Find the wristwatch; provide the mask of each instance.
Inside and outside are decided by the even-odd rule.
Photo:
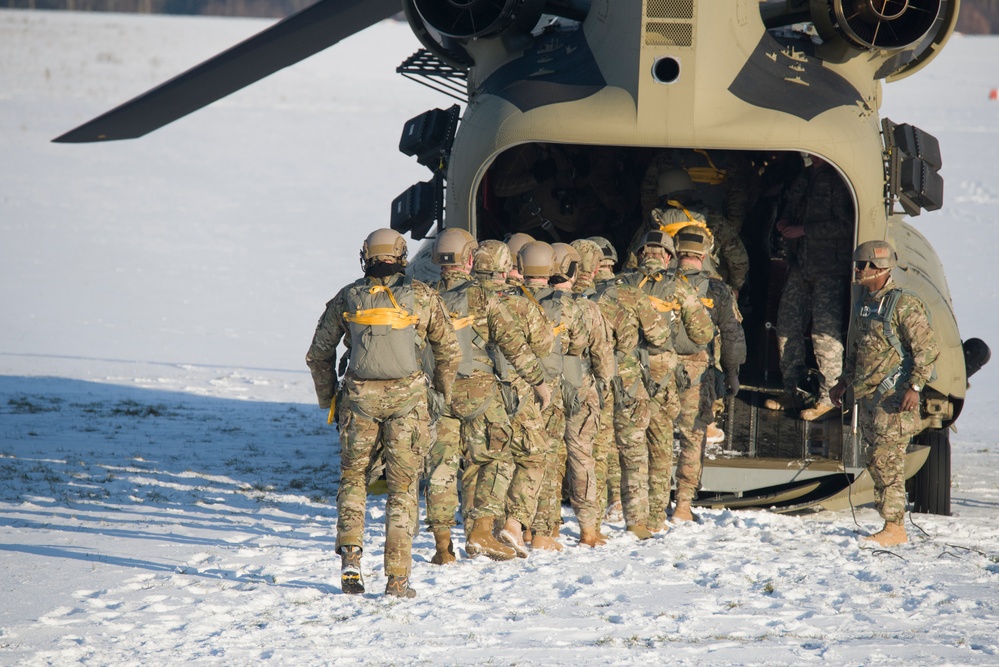
[[[910,389],[912,389],[918,393],[921,392],[922,387],[920,385],[916,384],[912,384]]]

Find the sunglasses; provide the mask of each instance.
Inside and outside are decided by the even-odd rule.
[[[855,262],[855,270],[864,270],[868,268],[878,268],[873,265],[873,262],[867,261],[862,261],[860,262]]]

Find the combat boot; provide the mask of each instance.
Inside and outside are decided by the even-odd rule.
[[[691,510],[691,505],[689,500],[677,500],[672,516],[672,522],[691,521],[697,521],[698,517]]]
[[[403,598],[415,598],[417,594],[415,590],[409,586],[409,575],[389,575],[385,593],[386,595]]]
[[[432,564],[442,565],[455,562],[456,558],[451,538],[450,529],[444,528],[433,531],[436,544],[436,551],[431,560]]]
[[[514,549],[502,543],[495,538],[492,533],[493,523],[493,518],[481,518],[475,520],[471,533],[466,543],[466,552],[471,556],[482,554],[494,560],[500,561],[511,560],[518,554]]]
[[[499,532],[499,539],[514,550],[517,556],[521,558],[527,558],[529,553],[523,536],[524,531],[519,523],[514,519],[508,519],[502,530]]]
[[[793,401],[791,397],[786,394],[782,394],[774,398],[769,398],[764,401],[763,406],[768,410],[779,411],[792,409],[793,405]]]
[[[344,546],[340,548],[341,560],[341,587],[343,592],[347,594],[361,594],[365,592],[364,584],[361,569],[361,559],[362,551],[361,547],[353,546]]]
[[[813,421],[832,416],[832,414],[836,409],[832,403],[822,402],[818,402],[815,406],[801,411],[800,416],[801,419],[807,421]]]
[[[884,547],[888,547],[906,543],[909,541],[903,522],[890,522],[886,521],[884,527],[876,534],[862,538],[862,542],[872,542]]]
[[[716,423],[713,422],[706,427],[706,444],[718,444],[724,442],[725,438],[725,434],[723,430],[717,427]]]
[[[607,537],[600,532],[598,527],[582,527],[580,532],[579,545],[592,547],[601,546],[607,543]]]
[[[607,521],[619,521],[623,519],[623,508],[621,500],[618,499],[611,502],[608,506],[605,515]]]
[[[532,548],[537,550],[562,551],[563,547],[557,540],[549,535],[539,533],[534,535],[534,538],[532,544]]]
[[[631,533],[640,540],[649,539],[653,537],[653,533],[644,525],[633,525],[627,527],[627,531]]]

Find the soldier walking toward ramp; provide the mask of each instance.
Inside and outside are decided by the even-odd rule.
[[[509,443],[514,434],[497,382],[497,366],[504,368],[508,365],[534,388],[542,404],[550,400],[541,363],[529,345],[520,323],[505,304],[510,298],[503,292],[486,290],[471,277],[477,242],[467,231],[448,228],[439,234],[433,245],[433,261],[441,267],[443,291],[441,296],[451,315],[462,354],[452,392],[450,412],[459,423],[465,461],[462,485],[464,505],[463,512],[468,534],[465,551],[471,556],[484,554],[498,561],[515,558],[515,551],[493,537],[494,520],[505,518],[505,493],[495,493],[491,482],[502,475],[495,468],[513,465]],[[450,535],[457,498],[456,490],[452,486],[456,473],[448,463],[460,453],[449,454],[447,442],[431,460],[430,484],[427,491],[427,516],[437,544],[434,564],[455,561]]]
[[[846,357],[842,376],[830,392],[831,400],[839,407],[849,387],[859,408],[859,421],[863,437],[868,446],[867,469],[874,481],[876,506],[885,523],[881,531],[865,539],[883,546],[892,546],[909,541],[904,526],[905,500],[904,455],[909,441],[923,429],[921,414],[921,394],[927,383],[934,378],[934,365],[939,352],[925,306],[915,294],[893,285],[890,272],[896,266],[896,252],[886,241],[868,241],[857,247],[854,253],[855,281],[865,288],[866,293],[857,304],[853,312],[854,337]]]
[[[342,338],[350,357],[337,408],[341,448],[341,479],[337,499],[338,516],[336,549],[341,555],[341,582],[344,593],[364,593],[361,571],[368,466],[371,462],[376,441],[383,441],[388,491],[384,564],[388,581],[385,594],[413,598],[417,593],[409,586],[412,540],[418,521],[418,486],[425,454],[430,446],[427,379],[421,364],[421,350],[429,341],[434,357],[433,389],[449,399],[461,351],[441,298],[431,288],[404,275],[407,253],[405,240],[395,230],[379,229],[367,236],[360,254],[365,277],[341,289],[325,308],[305,360],[312,373],[320,408],[330,408],[338,389],[335,368],[337,346]]]

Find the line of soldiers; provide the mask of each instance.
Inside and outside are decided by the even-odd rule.
[[[520,233],[507,241],[477,241],[464,230],[446,229],[435,240],[432,257],[442,270],[437,290],[406,275],[407,250],[403,237],[385,228],[368,235],[360,254],[365,277],[345,287],[327,304],[307,356],[320,404],[337,421],[342,445],[336,550],[341,556],[341,585],[347,594],[365,591],[361,568],[366,489],[374,466],[382,459],[387,487],[385,565],[388,595],[415,597],[409,582],[412,540],[417,528],[419,478],[426,476],[427,523],[437,542],[432,562],[441,565],[456,560],[451,534],[460,495],[467,555],[503,560],[527,557],[531,549],[558,551],[563,484],[580,525],[579,545],[595,547],[607,542],[601,528],[608,500],[620,497],[627,530],[641,540],[668,529],[675,430],[680,434],[673,521],[695,520],[690,507],[700,483],[707,426],[714,421],[719,395],[738,392],[738,370],[747,352],[732,289],[703,265],[714,241],[706,224],[681,207],[662,212],[663,227],[647,231],[636,248],[636,268],[615,276],[616,250],[608,240],[597,237],[550,245]],[[342,341],[347,351],[337,369],[337,345]]]

